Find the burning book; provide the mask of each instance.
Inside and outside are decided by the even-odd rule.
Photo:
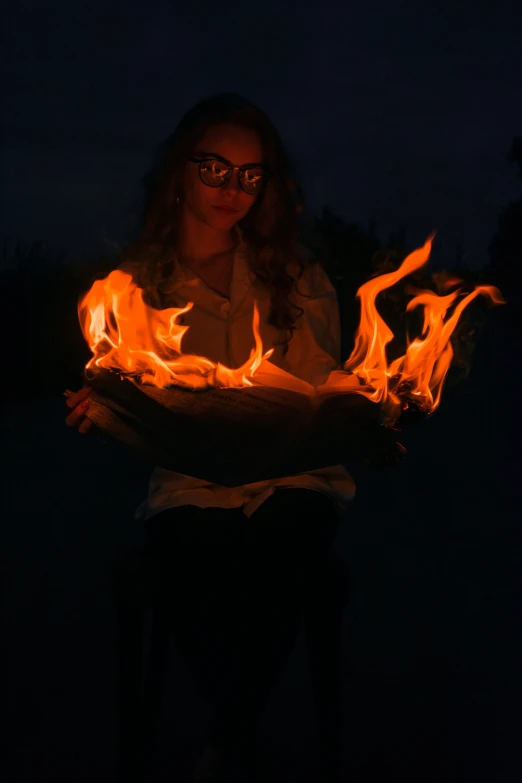
[[[376,426],[380,407],[359,394],[308,394],[290,389],[262,384],[235,388],[210,388],[200,393],[176,386],[163,389],[152,385],[143,385],[112,372],[101,372],[88,381],[93,386],[87,416],[105,433],[161,467],[227,486],[232,486],[299,473],[339,463],[360,455],[370,440],[389,443],[391,434]],[[358,378],[350,375],[358,386]]]
[[[254,304],[253,327],[255,346],[248,361],[234,370],[200,356],[182,354],[182,340],[187,329],[176,321],[193,306],[157,310],[145,304],[142,291],[127,273],[115,269],[105,280],[97,280],[78,305],[82,331],[94,355],[85,368],[85,377],[93,389],[87,416],[103,431],[159,466],[229,486],[302,472],[347,461],[350,457],[360,455],[370,440],[388,438],[391,434],[376,424],[394,425],[405,408],[412,405],[428,414],[440,405],[442,390],[453,355],[450,338],[466,305],[479,294],[495,304],[504,303],[501,293],[493,286],[479,286],[463,297],[459,290],[441,296],[431,291],[417,291],[406,307],[407,311],[424,307],[423,332],[408,342],[405,354],[388,363],[386,349],[394,335],[375,307],[378,294],[425,265],[429,258],[433,236],[423,246],[411,253],[397,270],[375,277],[360,287],[361,315],[353,352],[341,369],[331,373],[325,384],[316,388],[270,363],[271,350],[264,352],[259,331],[259,312]]]

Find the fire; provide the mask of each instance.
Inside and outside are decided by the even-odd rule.
[[[450,339],[465,307],[479,294],[487,296],[493,304],[503,304],[504,300],[499,290],[492,286],[478,286],[458,303],[450,317],[444,320],[448,311],[461,293],[461,289],[442,297],[429,290],[421,292],[407,303],[406,311],[411,311],[420,306],[424,306],[424,321],[422,334],[409,343],[405,354],[388,364],[386,354],[386,347],[395,336],[377,311],[376,300],[378,294],[424,266],[429,258],[433,240],[432,234],[422,247],[409,254],[397,270],[374,278],[359,288],[357,294],[361,302],[361,316],[355,339],[355,345],[351,355],[342,368],[359,376],[370,389],[358,391],[374,401],[383,405],[383,416],[393,421],[407,404],[407,398],[428,412],[432,412],[439,406],[443,386],[453,355]],[[447,286],[462,282],[458,279],[447,278]]]
[[[255,346],[248,360],[240,368],[232,369],[203,357],[183,354],[181,343],[187,328],[177,323],[177,318],[194,307],[191,301],[183,308],[156,310],[144,304],[142,291],[133,281],[131,275],[115,269],[106,279],[96,281],[79,302],[78,311],[82,332],[94,356],[86,366],[86,372],[107,369],[135,378],[139,382],[163,388],[172,385],[198,390],[214,387],[232,387],[253,386],[252,379],[262,363],[272,355],[273,349],[264,352],[259,329],[259,311],[254,302],[253,327]],[[439,406],[443,386],[453,355],[450,339],[465,307],[478,295],[486,296],[493,304],[504,304],[502,294],[494,286],[479,286],[458,301],[462,289],[443,295],[428,291],[417,291],[406,307],[407,312],[419,307],[424,307],[424,322],[421,335],[410,341],[404,355],[388,363],[385,349],[395,336],[376,309],[376,299],[378,294],[424,266],[429,259],[434,235],[408,256],[397,270],[373,278],[358,289],[361,305],[361,316],[352,354],[343,365],[344,371],[359,378],[365,386],[350,388],[351,392],[363,394],[382,406],[384,420],[394,421],[410,401],[430,413]],[[439,275],[436,279],[438,290],[445,290],[462,281]]]
[[[190,301],[185,307],[156,310],[147,306],[143,300],[143,291],[132,281],[132,276],[120,270],[113,270],[106,279],[96,281],[88,292],[79,302],[78,313],[83,334],[94,355],[84,370],[94,372],[98,369],[109,369],[137,379],[142,383],[164,388],[173,384],[194,390],[201,390],[212,387],[237,387],[254,385],[249,379],[264,360],[272,356],[273,348],[264,353],[259,330],[259,312],[254,304],[253,325],[255,345],[248,360],[240,367],[234,370],[199,356],[182,354],[181,341],[187,329],[175,321],[194,306]]]

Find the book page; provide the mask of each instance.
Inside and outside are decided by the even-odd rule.
[[[272,364],[268,360],[264,360],[258,369],[250,379],[255,384],[265,385],[297,392],[312,398],[321,397],[326,395],[360,391],[369,387],[364,386],[360,378],[352,373],[342,370],[335,370],[331,372],[326,382],[316,388],[308,382],[304,381]]]
[[[343,370],[333,370],[330,374],[326,382],[316,388],[316,396],[321,397],[326,395],[347,392],[354,392],[371,389],[364,385],[363,381],[356,375],[350,372]]]
[[[249,379],[256,385],[264,385],[283,389],[300,393],[309,397],[316,397],[316,388],[307,382],[302,380],[271,363],[267,360],[263,360],[259,367]]]

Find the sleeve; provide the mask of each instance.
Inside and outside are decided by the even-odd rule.
[[[296,328],[290,341],[286,359],[289,372],[316,387],[326,382],[331,372],[341,368],[341,334],[339,308],[337,294],[327,274],[320,264],[316,264],[307,268],[297,283],[297,292],[292,299],[305,312],[296,320]]]

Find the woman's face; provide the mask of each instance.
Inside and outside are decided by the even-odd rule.
[[[209,226],[220,230],[231,228],[247,214],[259,196],[246,194],[239,185],[239,172],[234,170],[227,183],[219,187],[209,187],[200,180],[198,164],[187,160],[185,171],[185,204],[196,217]],[[254,130],[228,125],[218,125],[207,130],[194,151],[192,157],[205,157],[211,154],[219,155],[234,165],[241,166],[247,163],[263,164],[263,153],[259,136]],[[215,207],[228,206],[235,208],[238,212],[225,212]]]

